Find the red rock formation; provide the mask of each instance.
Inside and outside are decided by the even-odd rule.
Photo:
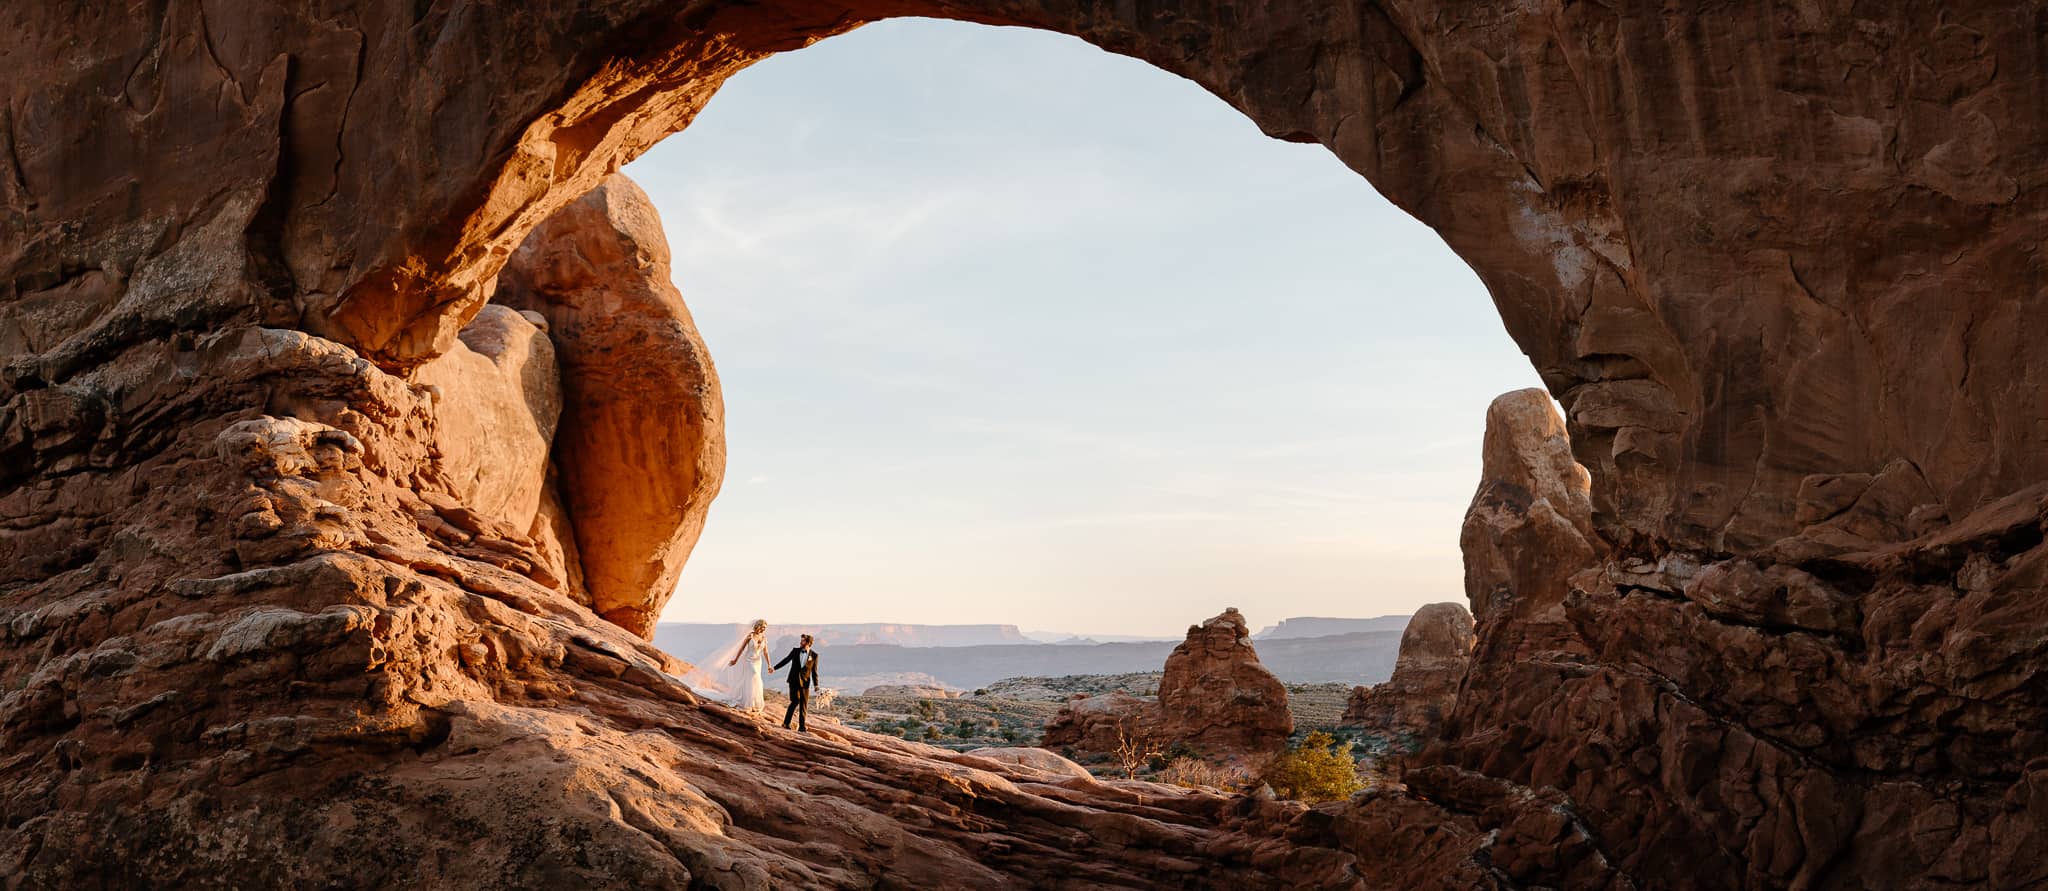
[[[1451,735],[1466,738],[1465,747],[1477,751],[1500,744],[1500,715],[1512,713],[1514,702],[1528,695],[1528,685],[1557,683],[1545,674],[1549,667],[1589,662],[1589,650],[1569,620],[1564,606],[1575,576],[1594,568],[1607,547],[1593,527],[1588,473],[1574,459],[1565,425],[1546,392],[1527,388],[1498,396],[1487,409],[1480,482],[1466,513],[1460,537],[1465,573],[1465,588],[1477,626],[1477,641],[1458,708],[1450,714]]]
[[[559,491],[574,527],[583,576],[595,611],[609,620],[647,637],[673,590],[724,476],[723,401],[711,357],[670,277],[669,250],[656,211],[644,193],[626,177],[615,174],[536,228],[506,266],[495,299],[545,315],[560,345],[564,402],[562,429],[555,441]]]
[[[1080,694],[1072,697],[1045,723],[1039,744],[1048,749],[1063,750],[1070,748],[1079,753],[1112,753],[1125,741],[1158,740],[1160,719],[1156,699],[1139,697],[1120,691],[1098,696]]]
[[[1233,4],[959,0],[412,4],[256,2],[236,6],[35,4],[10,10],[0,93],[0,773],[0,872],[25,887],[159,885],[1016,886],[1070,884],[1255,887],[2032,887],[2048,880],[2048,641],[2043,276],[2044,62],[2035,7],[2013,2],[1733,5],[1409,1]],[[1046,783],[996,764],[875,739],[856,746],[751,729],[662,680],[660,655],[584,606],[538,534],[467,503],[434,440],[448,418],[410,374],[451,352],[531,230],[691,117],[725,77],[756,60],[878,17],[916,14],[1058,29],[1193,79],[1275,136],[1323,145],[1448,241],[1488,287],[1508,329],[1566,409],[1598,540],[1550,505],[1597,553],[1551,600],[1537,563],[1505,559],[1507,606],[1474,600],[1480,638],[1468,687],[1500,690],[1496,708],[1455,712],[1440,750],[1404,775],[1412,789],[1318,809]],[[644,592],[600,609],[633,626],[648,614]],[[1540,634],[1516,632],[1523,609],[1550,616]]]
[[[1040,740],[1043,746],[1093,753],[1112,753],[1126,740],[1143,740],[1162,748],[1178,746],[1212,758],[1267,755],[1283,750],[1294,727],[1283,684],[1259,663],[1243,617],[1234,607],[1201,624],[1190,626],[1186,639],[1168,656],[1157,698],[1140,698],[1120,691],[1101,697],[1073,696],[1047,723]]]
[[[541,326],[507,306],[489,305],[465,328],[449,351],[415,371],[413,383],[429,390],[435,425],[431,446],[439,455],[438,465],[455,500],[470,510],[524,533],[538,547],[546,574],[567,583],[565,592],[587,604],[575,543],[550,478],[551,452],[562,410],[561,382],[553,345]]]
[[[1437,739],[1457,700],[1470,663],[1475,639],[1472,615],[1462,606],[1454,603],[1427,604],[1413,616],[1403,634],[1396,665],[1389,680],[1373,687],[1354,687],[1341,721],[1378,737],[1400,753],[1413,753]]]
[[[1284,749],[1294,726],[1284,685],[1259,662],[1244,618],[1234,607],[1199,625],[1190,626],[1186,639],[1168,656],[1159,688],[1159,735],[1169,744],[1178,743],[1205,755],[1273,754]]]

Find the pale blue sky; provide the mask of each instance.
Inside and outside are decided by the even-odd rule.
[[[692,125],[626,168],[657,202],[675,254],[675,279],[708,342],[724,382],[730,452],[727,481],[665,617],[671,620],[990,622],[1082,632],[1168,635],[1234,604],[1259,626],[1293,615],[1373,616],[1462,596],[1458,524],[1477,481],[1484,408],[1495,394],[1539,383],[1465,263],[1322,148],[1274,141],[1215,97],[1183,79],[1057,34],[926,20],[894,20],[765,61],[733,78]]]

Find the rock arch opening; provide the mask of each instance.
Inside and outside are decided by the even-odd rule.
[[[1277,598],[1252,617],[1399,613],[1459,591],[1454,530],[1478,472],[1480,409],[1496,393],[1537,382],[1464,263],[1322,149],[1270,140],[1201,88],[1151,67],[1045,31],[897,18],[767,60],[732,79],[691,126],[624,168],[660,210],[677,282],[717,357],[727,402],[728,476],[671,610],[671,621],[745,621],[756,614],[838,621],[1003,622],[1102,634],[1165,634],[1260,590]]]
[[[597,82],[573,84],[580,98],[539,119],[521,136],[511,160],[495,173],[483,207],[464,216],[461,225],[474,231],[479,214],[498,214],[495,229],[468,253],[446,258],[450,286],[474,279],[479,284],[405,322],[407,330],[349,320],[362,311],[393,315],[384,299],[440,299],[453,292],[411,286],[388,292],[375,276],[345,293],[329,314],[341,328],[395,338],[378,347],[359,340],[356,346],[402,370],[422,360],[421,344],[445,342],[463,352],[451,330],[480,299],[537,313],[579,338],[594,325],[620,329],[604,313],[637,312],[602,294],[603,275],[622,275],[639,295],[622,301],[651,311],[645,321],[664,330],[606,331],[615,344],[573,347],[560,358],[568,392],[562,444],[538,503],[558,505],[539,521],[517,516],[513,524],[544,521],[554,528],[534,530],[542,538],[589,541],[587,548],[563,547],[564,565],[554,570],[578,598],[615,622],[646,636],[697,537],[708,505],[720,485],[725,454],[716,373],[673,286],[656,280],[667,273],[668,249],[636,189],[600,187],[533,229],[532,217],[590,178],[592,164],[609,170],[690,121],[738,64],[728,45],[708,60],[693,57],[705,47],[688,42],[636,59],[616,59],[602,65]],[[1356,25],[1392,40],[1384,19],[1367,12]],[[667,376],[647,369],[669,360],[691,370]],[[680,423],[655,417],[666,406],[681,406]],[[499,273],[481,278],[501,254],[510,257]],[[675,480],[655,479],[670,464],[683,469]],[[527,203],[513,213],[506,189]],[[1242,87],[1234,105],[1243,110],[1249,94]],[[555,240],[585,242],[569,248],[551,247]],[[1456,514],[1445,512],[1443,528],[1453,528]],[[555,223],[557,217],[581,217],[579,223]],[[1309,139],[1305,132],[1283,131],[1290,138]],[[518,250],[503,249],[517,235]],[[532,159],[554,157],[551,167]]]

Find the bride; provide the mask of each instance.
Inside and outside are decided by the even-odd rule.
[[[763,686],[763,672],[766,656],[765,633],[768,623],[757,618],[753,623],[750,631],[728,663],[728,668],[735,666],[744,658],[748,664],[726,685],[727,702],[742,711],[759,718],[765,711],[765,700]]]
[[[692,667],[680,679],[706,697],[733,707],[755,718],[765,717],[766,707],[763,685],[767,653],[766,640],[767,622],[757,619],[735,639],[729,639],[710,651],[687,660]],[[729,655],[725,663],[716,661]]]

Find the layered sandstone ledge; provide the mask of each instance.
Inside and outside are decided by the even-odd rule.
[[[0,234],[0,872],[25,884],[798,886],[1096,884],[1246,887],[2028,887],[2048,880],[2048,649],[2043,273],[2044,79],[2037,8],[2013,1],[1762,7],[1396,0],[1350,5],[1018,2],[364,3],[323,5],[23,6],[0,41]],[[690,117],[726,76],[755,60],[885,15],[933,15],[1059,29],[1195,80],[1275,136],[1321,144],[1445,238],[1489,286],[1507,327],[1564,407],[1585,500],[1553,498],[1503,475],[1466,528],[1478,644],[1443,737],[1403,778],[1412,789],[1309,810],[1051,781],[1044,772],[864,738],[856,745],[767,734],[693,701],[635,634],[664,596],[650,591],[686,553],[694,495],[715,492],[716,450],[692,446],[659,568],[604,575],[582,530],[619,517],[563,496],[559,481],[617,459],[562,443],[575,424],[639,426],[640,399],[600,407],[575,395],[583,336],[551,307],[587,304],[573,275],[535,291],[534,318],[487,309],[535,228]],[[703,385],[679,444],[712,428],[712,366],[686,335],[648,353],[680,357],[659,387]],[[551,353],[562,378],[553,477],[532,463],[553,403],[529,382]],[[592,326],[676,317],[639,252],[635,311],[578,318]],[[490,430],[517,468],[463,456],[464,428]],[[1544,449],[1528,478],[1562,481],[1557,449]],[[439,362],[486,399],[450,399]]]

